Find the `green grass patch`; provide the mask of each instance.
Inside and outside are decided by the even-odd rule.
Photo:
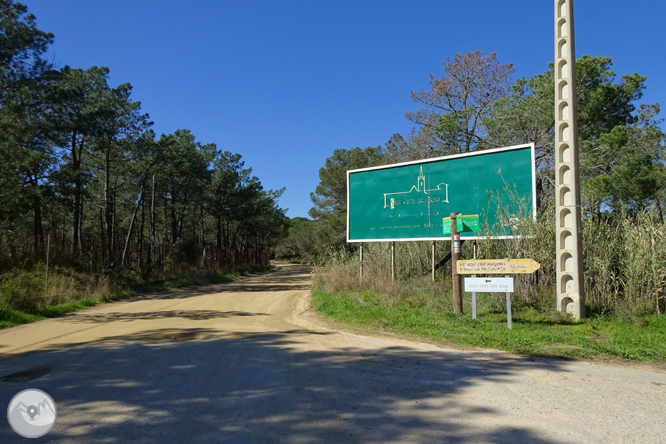
[[[496,298],[480,294],[476,320],[472,319],[470,306],[465,306],[465,315],[455,315],[449,311],[451,297],[443,294],[435,296],[441,303],[433,302],[433,295],[424,295],[424,290],[415,290],[414,294],[397,298],[370,291],[344,291],[328,292],[317,286],[313,290],[313,305],[316,311],[337,321],[415,335],[433,341],[504,350],[523,354],[597,359],[614,358],[651,362],[666,362],[666,318],[657,316],[629,319],[616,316],[597,316],[576,322],[557,312],[541,313],[527,306],[516,306],[512,315],[512,329],[508,329],[505,308]]]
[[[0,329],[5,328],[49,318],[61,316],[68,313],[98,305],[101,301],[91,298],[71,302],[49,305],[43,308],[39,309],[34,313],[27,313],[17,310],[5,307],[0,307]]]

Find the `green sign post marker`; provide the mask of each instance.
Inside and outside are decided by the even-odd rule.
[[[458,233],[462,233],[479,232],[479,214],[476,215],[459,215],[456,219],[456,229]],[[446,237],[451,235],[451,217],[447,217],[443,219],[443,233]]]
[[[451,217],[446,217],[442,219],[443,221],[443,233],[446,237],[451,235]],[[459,233],[463,231],[463,222],[462,217],[456,217],[456,231]]]
[[[443,219],[454,211],[463,215],[457,228],[462,239],[505,238],[517,235],[509,218],[536,215],[536,185],[534,159],[534,145],[530,144],[471,153],[356,170],[347,171],[347,242],[356,242],[426,240],[450,240],[450,234]],[[489,233],[479,230],[483,226],[491,227]]]

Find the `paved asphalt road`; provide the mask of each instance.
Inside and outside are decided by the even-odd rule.
[[[25,388],[43,389],[54,398],[58,408],[58,422],[49,434],[35,442],[78,443],[477,443],[666,443],[666,374],[659,371],[561,360],[526,358],[493,351],[460,351],[396,339],[356,335],[326,328],[308,308],[309,268],[289,265],[276,272],[242,279],[234,283],[174,291],[108,304],[60,318],[0,331],[0,404],[7,405],[14,394]],[[28,442],[11,431],[5,416],[0,427],[0,443]]]

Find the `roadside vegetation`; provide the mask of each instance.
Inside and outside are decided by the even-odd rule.
[[[133,94],[131,83],[112,84],[109,67],[60,67],[46,55],[55,36],[38,28],[37,18],[24,5],[13,0],[0,0],[0,213],[0,325],[6,326],[87,306],[123,296],[145,282],[195,282],[231,278],[238,272],[256,267],[268,267],[273,248],[286,232],[289,221],[277,203],[284,190],[266,190],[239,154],[218,149],[214,143],[202,143],[186,128],[170,134],[155,135],[149,117]]]
[[[140,294],[197,285],[215,284],[234,281],[243,276],[269,271],[273,266],[252,266],[231,272],[217,272],[202,270],[191,270],[189,274],[184,274],[165,280],[148,282],[130,281],[121,282],[102,275],[91,276],[86,273],[77,273],[68,268],[59,268],[52,270],[47,282],[44,265],[40,265],[31,271],[15,271],[3,274],[0,280],[0,329],[48,318],[58,317],[64,314],[95,306],[101,303],[123,299]]]
[[[520,228],[531,236],[512,240],[478,240],[477,256],[484,258],[533,258],[542,265],[534,275],[516,275],[512,297],[512,330],[507,327],[505,294],[477,293],[477,320],[472,319],[471,294],[463,293],[463,316],[453,314],[450,262],[436,270],[436,282],[431,282],[430,243],[407,242],[396,244],[396,278],[392,282],[390,246],[385,243],[371,243],[364,246],[363,280],[359,276],[360,263],[358,255],[342,251],[330,257],[326,264],[315,268],[312,305],[319,312],[340,322],[360,325],[380,331],[400,332],[443,343],[495,348],[519,353],[599,359],[617,358],[666,363],[666,327],[664,283],[666,279],[666,250],[655,245],[666,240],[666,226],[649,213],[634,216],[624,215],[613,221],[600,222],[588,217],[583,226],[587,317],[577,323],[555,308],[555,268],[554,221],[541,213],[536,223],[524,218]],[[472,242],[466,241],[462,248],[462,258],[473,257]],[[439,242],[437,248],[438,258],[447,254],[449,242]]]
[[[500,64],[496,54],[484,55],[477,51],[445,60],[443,77],[430,76],[428,88],[410,92],[418,109],[405,114],[415,124],[410,135],[394,134],[384,146],[335,150],[319,171],[320,182],[312,195],[311,219],[293,221],[287,237],[277,250],[281,257],[315,263],[314,307],[325,316],[367,328],[406,333],[436,341],[502,349],[522,353],[593,358],[617,358],[665,363],[666,257],[666,226],[662,209],[666,203],[666,149],[659,104],[641,104],[646,78],[638,74],[615,75],[610,57],[583,56],[576,61],[584,270],[587,318],[576,322],[556,310],[553,128],[554,124],[554,90],[552,64],[543,73],[515,80],[513,64]],[[532,258],[542,265],[536,274],[516,276],[513,297],[513,330],[506,328],[505,294],[479,294],[478,319],[471,319],[470,295],[465,294],[464,316],[453,315],[450,262],[443,260],[449,252],[450,242],[436,242],[437,280],[432,283],[430,242],[396,242],[396,278],[392,281],[390,243],[364,243],[363,280],[359,276],[359,245],[346,243],[346,170],[445,156],[534,142],[536,152],[537,220],[533,221],[525,201],[522,217],[508,214],[504,226],[515,226],[525,237],[502,240],[478,240],[477,259]],[[462,257],[470,260],[474,256],[471,240],[463,244]]]
[[[355,291],[344,290],[330,292],[319,286],[313,289],[313,306],[318,312],[339,322],[367,328],[374,332],[408,334],[412,339],[431,341],[446,345],[461,345],[490,348],[531,355],[581,358],[605,361],[620,359],[650,362],[666,363],[666,318],[662,316],[649,316],[633,318],[603,315],[592,315],[579,322],[574,322],[566,316],[554,311],[537,310],[521,304],[514,306],[511,331],[507,328],[506,311],[503,301],[504,295],[478,294],[477,320],[472,319],[469,294],[464,299],[465,315],[455,315],[450,307],[451,295],[449,287],[439,284],[408,291],[408,296],[400,298],[371,290]]]

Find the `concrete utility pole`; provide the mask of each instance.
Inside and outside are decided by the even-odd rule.
[[[578,131],[576,90],[573,0],[555,0],[555,162],[556,184],[556,250],[557,310],[571,313],[576,320],[585,316],[584,284],[581,241],[581,208],[578,151]]]

